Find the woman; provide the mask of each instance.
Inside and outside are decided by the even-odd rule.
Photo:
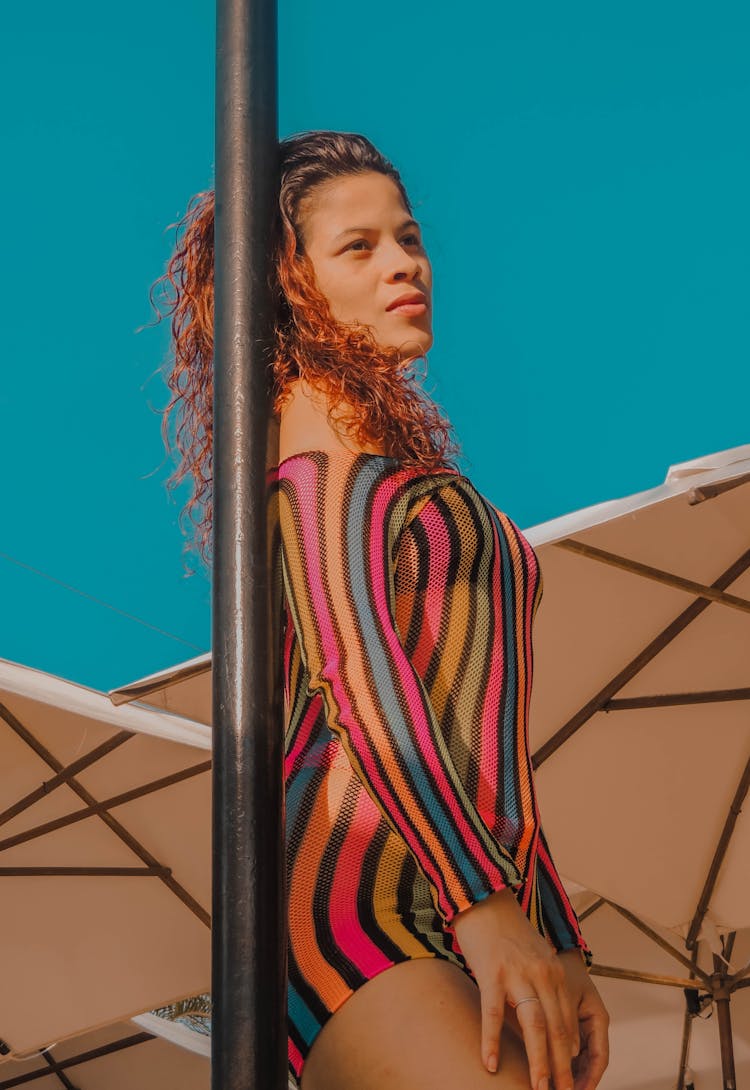
[[[299,134],[280,143],[281,186],[271,268],[275,297],[274,413],[279,425],[279,463],[268,472],[279,502],[283,572],[289,957],[289,1062],[291,1079],[304,1090],[477,1090],[483,1087],[594,1090],[608,1062],[607,1013],[587,970],[592,957],[548,850],[536,802],[528,745],[532,621],[541,597],[541,577],[535,552],[511,520],[482,497],[450,460],[458,452],[448,423],[419,386],[414,365],[432,346],[432,270],[399,173],[363,136],[324,131]],[[169,382],[188,425],[177,481],[190,470],[196,489],[190,505],[206,500],[200,545],[209,541],[210,372],[212,349],[213,194],[198,194],[180,225],[185,230],[163,280],[171,285],[175,364]]]

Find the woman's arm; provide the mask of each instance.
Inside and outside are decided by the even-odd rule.
[[[285,463],[279,479],[279,509],[287,596],[312,690],[323,694],[329,728],[338,736],[350,762],[389,825],[403,839],[430,884],[437,909],[446,925],[461,911],[495,891],[523,884],[523,878],[510,852],[495,840],[466,790],[454,764],[423,683],[404,650],[394,619],[393,550],[407,512],[403,492],[410,475],[393,464],[342,450],[335,453],[301,453]]]

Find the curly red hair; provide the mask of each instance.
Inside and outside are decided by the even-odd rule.
[[[429,469],[455,465],[453,459],[460,451],[446,417],[420,387],[417,359],[404,366],[398,348],[378,344],[371,327],[362,323],[341,324],[333,318],[326,297],[317,289],[312,264],[304,251],[303,228],[306,205],[315,187],[332,179],[370,171],[383,173],[395,181],[409,215],[413,212],[398,171],[364,136],[350,133],[315,131],[297,134],[280,142],[280,190],[273,234],[269,277],[274,309],[272,357],[272,411],[279,415],[293,381],[303,376],[308,383],[325,391],[331,412],[337,410],[337,426],[362,446],[375,443],[404,464]],[[199,554],[209,563],[212,521],[212,396],[214,277],[214,191],[195,193],[176,227],[176,244],[165,273],[153,283],[149,296],[159,320],[171,317],[171,347],[166,382],[173,396],[163,411],[162,434],[168,451],[170,414],[177,419],[174,442],[180,460],[166,487],[173,488],[190,473],[194,491],[182,514],[191,519],[197,505],[203,514],[195,526]],[[157,288],[163,289],[164,310],[156,300]]]

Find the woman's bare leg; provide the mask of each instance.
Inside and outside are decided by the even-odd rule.
[[[315,1041],[303,1069],[301,1090],[530,1090],[529,1067],[523,1043],[504,1025],[500,1047],[500,1070],[491,1075],[482,1064],[480,1050],[480,1001],[478,987],[456,966],[442,959],[424,958],[397,964],[366,983],[328,1020]]]

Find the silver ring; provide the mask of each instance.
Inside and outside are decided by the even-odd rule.
[[[515,1003],[516,1007],[524,1002],[531,1001],[537,1001],[542,1002],[537,996],[531,996],[533,997],[528,997],[520,1000]]]

